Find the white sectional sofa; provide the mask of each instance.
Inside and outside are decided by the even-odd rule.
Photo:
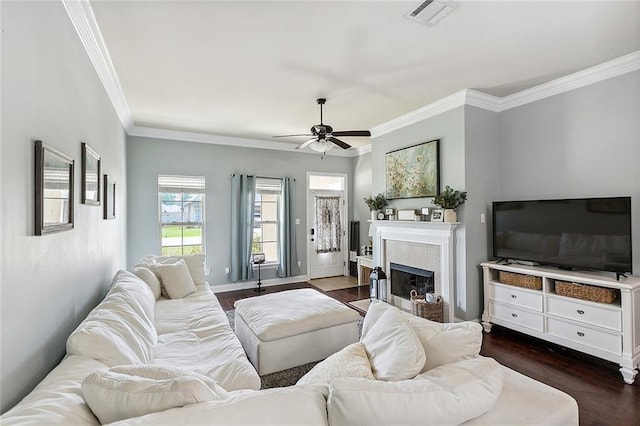
[[[115,275],[112,290],[68,338],[66,357],[32,392],[0,418],[1,425],[32,424],[100,424],[99,418],[119,424],[307,425],[467,423],[472,424],[578,424],[577,404],[570,396],[500,365],[491,359],[478,356],[481,338],[480,324],[470,323],[442,325],[408,315],[399,320],[393,308],[380,304],[372,309],[365,319],[362,340],[321,362],[295,386],[258,391],[261,381],[245,354],[215,296],[206,285],[196,284],[196,290],[179,298],[156,297],[154,284],[148,285],[132,273],[121,271]],[[367,349],[360,361],[369,378],[353,377],[348,367],[355,347]],[[141,371],[141,377],[118,375],[131,366]],[[397,381],[373,380],[384,375],[396,377]],[[174,396],[180,391],[184,401],[176,405]],[[387,319],[395,315],[392,320],[401,323],[399,328]],[[161,408],[168,398],[175,404]],[[106,379],[110,384],[95,391]],[[328,370],[332,379],[322,379]]]

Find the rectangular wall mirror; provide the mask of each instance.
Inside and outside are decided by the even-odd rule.
[[[101,159],[99,155],[85,143],[82,143],[82,181],[81,202],[84,204],[100,206],[101,198],[100,186],[101,166]]]
[[[62,153],[50,147],[38,140],[35,144],[35,235],[40,235],[72,229],[74,225],[74,160]]]

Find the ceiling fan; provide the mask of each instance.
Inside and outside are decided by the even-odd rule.
[[[352,146],[336,137],[368,137],[372,135],[369,130],[334,131],[332,127],[323,123],[322,107],[326,102],[326,98],[319,98],[315,101],[320,105],[320,124],[312,126],[309,134],[298,134],[274,136],[275,138],[286,137],[297,137],[304,136],[312,138],[297,146],[296,149],[303,149],[309,146],[315,151],[320,152],[324,154],[335,146],[345,149],[351,148]]]

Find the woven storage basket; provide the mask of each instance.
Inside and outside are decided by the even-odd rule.
[[[425,301],[424,296],[418,296],[414,289],[411,293],[412,310],[412,314],[436,322],[443,322],[443,302],[441,296],[438,296],[435,302],[431,303]]]
[[[610,304],[616,301],[618,297],[618,291],[614,289],[592,286],[588,285],[562,281],[556,281],[555,286],[556,294],[569,297],[596,302]]]
[[[507,272],[503,271],[499,271],[499,280],[501,283],[508,284],[521,287],[538,290],[542,289],[542,277],[537,276]]]

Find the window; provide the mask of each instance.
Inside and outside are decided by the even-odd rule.
[[[174,176],[160,175],[158,178],[160,215],[161,255],[186,255],[204,253],[204,203],[205,177]]]
[[[254,212],[254,229],[253,236],[252,253],[265,253],[265,263],[278,263],[279,259],[278,241],[279,231],[279,212],[281,192],[281,179],[260,178],[256,178],[256,190]]]

